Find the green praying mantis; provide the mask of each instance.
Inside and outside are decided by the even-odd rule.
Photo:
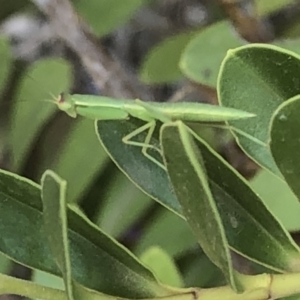
[[[243,119],[255,116],[254,114],[235,109],[206,104],[186,102],[170,103],[144,102],[140,100],[118,99],[114,99],[102,96],[86,95],[80,95],[60,94],[54,101],[58,108],[74,118],[80,115],[87,118],[97,120],[125,120],[133,117],[141,120],[146,123],[122,138],[123,143],[133,146],[140,147],[143,155],[161,168],[165,169],[165,166],[146,151],[151,148],[162,154],[159,148],[151,144],[151,139],[155,129],[157,121],[167,123],[180,120],[184,122],[199,122],[203,123],[212,122],[221,122],[225,121]],[[143,142],[134,141],[133,139],[143,132],[146,132],[146,136]]]

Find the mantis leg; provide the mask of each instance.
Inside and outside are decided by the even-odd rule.
[[[156,124],[155,120],[153,120],[138,128],[129,134],[124,137],[123,137],[122,141],[126,144],[133,146],[141,147],[142,149],[141,151],[145,157],[146,157],[154,163],[160,167],[165,170],[165,166],[147,152],[148,148],[158,151],[161,155],[161,150],[158,148],[150,144],[150,143]],[[148,130],[145,140],[142,142],[132,141],[131,139],[135,137],[141,133]]]

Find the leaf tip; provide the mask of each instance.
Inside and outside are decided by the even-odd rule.
[[[235,49],[229,49],[228,51],[227,49],[226,57],[229,57],[234,55],[235,51]]]
[[[41,178],[42,187],[47,179],[48,178],[55,181],[58,184],[64,187],[66,187],[66,181],[58,176],[55,172],[49,169],[47,169],[43,174]]]

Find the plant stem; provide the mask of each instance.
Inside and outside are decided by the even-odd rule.
[[[272,280],[270,286],[270,294],[272,295],[273,299],[278,299],[284,297],[293,295],[300,294],[300,273],[296,273],[292,274],[288,274],[276,275],[272,276]]]
[[[19,279],[2,274],[0,274],[0,294],[14,294],[23,296],[31,298],[41,298],[47,300],[67,300],[67,296],[65,292],[61,290],[45,287],[29,281]]]
[[[289,296],[300,294],[300,273],[291,273],[289,274],[280,274],[276,275],[268,274],[263,274],[252,276],[241,275],[241,280],[246,289],[244,293],[237,294],[228,286],[214,288],[204,289],[199,288],[173,289],[176,294],[169,296],[153,298],[148,300],[157,300],[161,299],[168,300],[247,300],[259,300],[278,299]],[[20,295],[31,298],[38,298],[46,300],[68,300],[66,293],[62,290],[45,287],[32,282],[14,278],[0,273],[0,294],[13,294]],[[107,295],[91,290],[87,289],[80,285],[76,284],[78,287],[77,291],[81,298],[88,300],[127,300],[123,298]]]

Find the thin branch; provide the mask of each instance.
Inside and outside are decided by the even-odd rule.
[[[274,34],[270,25],[265,22],[261,20],[257,14],[256,9],[256,2],[253,0],[217,0],[224,10],[238,33],[247,41],[253,43],[268,43],[274,39]]]
[[[96,85],[102,93],[115,97],[125,97],[134,98],[139,97],[146,101],[149,96],[145,87],[140,84],[134,74],[129,74],[128,70],[124,70],[120,64],[112,59],[104,50],[99,43],[97,39],[88,27],[78,15],[68,0],[31,0],[48,18],[58,37],[65,41],[68,46],[78,55]]]

